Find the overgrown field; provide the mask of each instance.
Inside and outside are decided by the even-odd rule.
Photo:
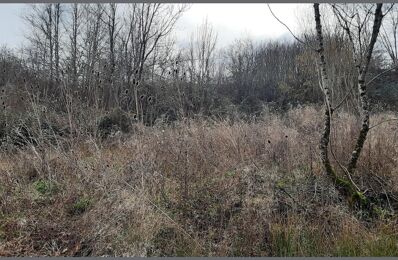
[[[371,129],[353,179],[376,207],[370,212],[352,205],[336,191],[335,186],[323,173],[318,156],[318,145],[321,128],[321,109],[317,107],[304,107],[291,110],[282,115],[267,113],[255,120],[193,120],[171,125],[159,124],[153,127],[136,126],[128,133],[114,134],[102,139],[80,135],[56,138],[55,142],[28,144],[15,149],[3,149],[0,161],[0,256],[64,255],[69,256],[271,256],[398,256],[398,229],[396,211],[398,207],[398,125],[396,121],[386,122]],[[331,146],[336,159],[342,164],[347,164],[358,131],[359,121],[353,116],[340,112],[334,116]],[[398,115],[385,112],[371,116],[373,125]]]

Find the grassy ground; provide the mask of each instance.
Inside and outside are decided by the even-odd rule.
[[[283,116],[268,114],[255,122],[229,121],[193,121],[181,123],[175,126],[136,127],[134,133],[114,136],[102,141],[87,137],[79,137],[61,140],[55,145],[28,146],[14,151],[2,152],[0,162],[0,256],[23,255],[83,256],[92,255],[143,256],[398,256],[397,218],[394,212],[398,207],[394,199],[398,191],[398,138],[397,123],[392,121],[371,129],[354,180],[378,206],[371,216],[365,210],[355,209],[337,193],[333,185],[322,172],[318,156],[318,144],[321,126],[319,108],[305,107],[291,110]],[[342,113],[335,116],[332,146],[336,159],[343,163],[347,162],[354,143],[358,123],[354,117]],[[372,116],[373,125],[394,116],[391,112]]]

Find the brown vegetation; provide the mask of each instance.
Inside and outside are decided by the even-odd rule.
[[[146,256],[168,255],[241,256],[334,255],[397,255],[396,203],[397,189],[398,139],[396,122],[388,122],[371,129],[353,178],[375,205],[373,212],[354,207],[341,198],[323,172],[318,153],[318,145],[322,122],[319,116],[320,107],[309,106],[290,110],[284,114],[265,112],[255,120],[216,121],[194,120],[176,123],[172,126],[159,125],[151,128],[135,125],[131,133],[114,135],[103,140],[81,136],[63,139],[59,137],[57,142],[49,142],[2,152],[0,166],[0,256],[63,255],[76,256],[93,255]],[[337,158],[346,158],[353,148],[359,119],[342,112],[336,114],[332,136],[338,136],[332,147]],[[372,115],[374,124],[393,117],[393,112]]]
[[[314,21],[305,24],[295,42],[238,40],[225,49],[217,49],[217,34],[207,20],[198,28],[185,48],[176,47],[171,34],[178,19],[189,6],[183,5],[133,3],[128,5],[110,4],[50,4],[34,5],[22,16],[30,29],[26,48],[13,51],[0,50],[0,256],[62,255],[71,256],[111,255],[124,256],[308,256],[313,255],[358,256],[397,255],[398,163],[396,63],[396,52],[391,48],[397,44],[396,31],[396,5],[352,4],[314,5]],[[382,45],[378,42],[379,28]]]

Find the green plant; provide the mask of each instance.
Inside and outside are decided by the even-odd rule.
[[[51,195],[57,192],[58,188],[55,182],[49,180],[45,180],[41,179],[34,182],[33,185],[36,191],[40,193],[42,195]]]
[[[79,198],[72,206],[70,213],[74,215],[78,215],[84,213],[89,207],[92,203],[91,199],[86,197],[81,197],[83,198]]]
[[[225,174],[226,177],[234,177],[236,174],[236,172],[234,171],[227,171]]]

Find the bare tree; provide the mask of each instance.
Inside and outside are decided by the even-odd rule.
[[[56,3],[55,5],[54,3],[54,46],[55,66],[55,76],[56,82],[59,82],[60,62],[60,21],[62,12],[60,3]]]
[[[360,132],[356,141],[356,145],[348,164],[347,168],[337,161],[339,165],[347,176],[348,181],[339,178],[333,169],[330,162],[329,157],[330,134],[332,121],[332,115],[335,108],[333,108],[330,92],[330,81],[327,72],[324,51],[323,35],[319,8],[319,4],[314,4],[314,8],[318,46],[320,77],[320,84],[324,94],[325,103],[324,120],[324,127],[320,143],[321,160],[327,174],[333,178],[344,191],[357,198],[362,202],[366,202],[363,195],[353,181],[351,175],[356,166],[356,164],[364,144],[369,128],[369,103],[368,99],[365,79],[368,71],[373,51],[382,22],[383,17],[382,8],[383,4],[377,4],[374,14],[373,25],[369,38],[367,26],[372,15],[373,6],[364,6],[364,12],[362,15],[356,11],[359,9],[346,9],[341,6],[333,5],[334,11],[342,27],[346,32],[351,43],[354,55],[355,66],[358,73],[357,83],[361,104],[362,125]],[[351,22],[356,17],[356,23]],[[356,29],[354,34],[353,26]],[[331,149],[332,153],[333,156],[333,149]]]
[[[381,31],[380,38],[381,36],[381,43],[390,59],[393,66],[395,65],[396,66],[398,62],[398,7],[395,5],[388,14],[385,18],[385,20],[382,26]]]
[[[23,15],[23,19],[27,24],[30,30],[30,34],[27,37],[31,44],[42,51],[41,55],[43,59],[43,68],[49,72],[49,77],[51,81],[53,78],[53,65],[54,61],[53,57],[54,51],[53,28],[53,8],[52,4],[47,4],[45,5],[31,5],[29,11]]]
[[[197,86],[199,93],[200,98],[199,105],[200,108],[208,107],[212,104],[209,103],[209,94],[211,82],[209,81],[211,80],[215,64],[215,51],[217,40],[217,34],[207,19],[197,29],[196,33],[192,34],[190,44],[188,57],[189,63],[189,75],[192,88],[192,84]]]
[[[153,4],[132,4],[129,25],[130,23],[129,38],[131,43],[130,47],[133,53],[130,57],[130,61],[132,70],[129,74],[129,78],[133,75],[133,71],[135,71],[135,76],[133,83],[135,104],[136,112],[142,123],[143,117],[143,111],[140,110],[140,105],[138,97],[139,85],[143,79],[143,72],[148,59],[160,42],[171,32],[180,16],[186,9],[188,5],[171,5],[155,3]]]
[[[85,22],[86,26],[84,31],[83,40],[84,45],[83,50],[84,54],[83,57],[84,75],[83,82],[85,90],[85,95],[90,103],[96,105],[94,106],[98,109],[100,105],[100,90],[102,86],[100,83],[100,69],[99,71],[101,56],[103,49],[105,34],[103,23],[102,21],[104,13],[104,6],[100,4],[93,5],[85,5],[84,8]]]
[[[109,56],[108,60],[109,62],[109,69],[107,70],[106,85],[107,86],[103,94],[104,104],[105,102],[106,108],[110,106],[111,99],[114,99],[115,97],[114,88],[114,76],[116,65],[116,58],[115,53],[116,39],[119,31],[118,24],[116,16],[117,9],[117,5],[115,3],[111,3],[105,11],[106,18],[104,22],[106,25],[108,31],[108,35],[109,49],[108,48]]]
[[[351,174],[356,167],[357,162],[366,139],[369,128],[370,113],[369,110],[369,102],[366,82],[366,78],[374,49],[381,27],[383,18],[385,15],[382,10],[383,4],[377,4],[374,11],[374,5],[362,5],[362,8],[358,8],[353,6],[347,6],[333,5],[333,9],[339,22],[346,33],[351,43],[354,56],[354,60],[358,75],[357,82],[358,90],[361,106],[362,126],[356,142],[355,148],[348,163],[347,171]],[[369,21],[373,15],[373,26],[371,30],[369,27]]]
[[[321,138],[320,143],[320,150],[321,160],[323,164],[325,170],[327,174],[336,179],[337,177],[332,167],[330,162],[328,149],[330,137],[331,125],[331,120],[332,110],[330,88],[329,83],[329,79],[327,73],[326,62],[324,52],[324,43],[320,12],[319,9],[319,4],[315,3],[314,6],[314,10],[316,26],[316,30],[317,38],[319,46],[318,51],[319,56],[320,78],[320,85],[324,95],[325,104],[324,115],[324,127]]]
[[[69,6],[68,19],[66,19],[64,26],[67,33],[68,33],[69,43],[69,47],[67,57],[68,61],[66,66],[69,68],[68,73],[72,78],[72,86],[75,90],[79,83],[78,79],[79,75],[80,65],[80,58],[81,54],[79,45],[81,41],[78,40],[81,35],[80,30],[82,29],[82,25],[83,15],[82,8],[80,4],[75,3]]]

